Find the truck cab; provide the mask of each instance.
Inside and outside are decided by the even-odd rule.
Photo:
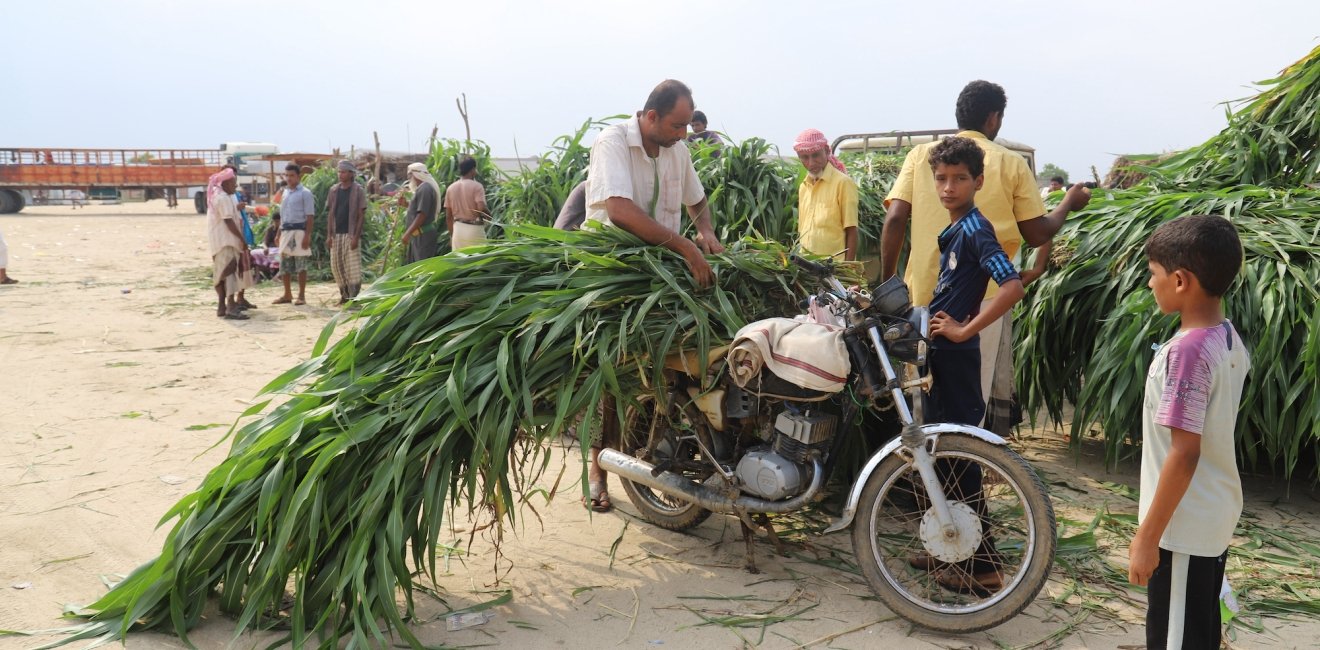
[[[846,134],[835,138],[832,144],[832,150],[836,155],[847,152],[897,154],[916,145],[925,144],[956,135],[960,131],[956,129],[940,129],[919,131],[895,131],[875,133]],[[1035,149],[1031,146],[999,137],[995,142],[1023,156],[1033,175],[1036,174]]]

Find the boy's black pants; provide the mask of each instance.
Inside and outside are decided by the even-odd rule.
[[[960,349],[931,349],[929,356],[929,367],[933,375],[933,383],[928,402],[927,423],[949,423],[979,426],[985,414],[986,405],[982,400],[980,354],[979,346]],[[949,498],[969,504],[981,519],[983,538],[980,546],[964,569],[974,575],[990,572],[1002,564],[1002,558],[995,548],[982,490],[982,467],[977,463],[961,460],[941,460],[936,462],[936,470]]]
[[[1227,550],[1219,557],[1204,557],[1172,552],[1161,548],[1159,552],[1159,563],[1148,582],[1148,608],[1146,620],[1147,650],[1186,650],[1215,649],[1220,648],[1222,628],[1219,596],[1225,569]]]

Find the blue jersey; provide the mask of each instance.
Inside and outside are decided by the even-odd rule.
[[[1013,279],[1019,279],[1019,274],[997,241],[993,227],[975,207],[964,216],[944,229],[938,237],[940,256],[940,270],[932,301],[929,306],[932,315],[942,311],[960,322],[978,314],[990,279],[1001,285]],[[961,343],[954,343],[942,337],[937,337],[931,341],[934,347],[948,349],[979,347],[979,334]]]

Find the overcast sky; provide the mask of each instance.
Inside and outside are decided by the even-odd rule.
[[[1037,147],[1039,164],[1055,162],[1080,180],[1094,164],[1103,176],[1115,154],[1172,150],[1200,143],[1225,125],[1221,102],[1251,94],[1251,82],[1269,78],[1316,46],[1320,31],[1320,0],[1149,0],[1083,4],[1058,1],[943,2],[684,0],[650,3],[599,0],[431,2],[260,1],[204,2],[155,0],[73,1],[7,2],[4,11],[4,55],[0,57],[0,146],[214,148],[224,141],[273,141],[284,151],[327,151],[332,147],[369,146],[375,129],[385,149],[421,151],[434,124],[443,136],[463,135],[454,97],[467,93],[474,137],[488,141],[496,155],[534,154],[587,118],[636,111],[657,81],[670,77],[687,81],[714,128],[740,139],[760,135],[787,151],[796,132],[814,126],[832,137],[847,132],[951,128],[955,98],[965,82],[982,77],[1005,86],[1009,100],[1002,136]]]

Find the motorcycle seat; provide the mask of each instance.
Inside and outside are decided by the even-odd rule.
[[[695,350],[685,350],[681,352],[668,355],[664,360],[664,368],[684,373],[691,377],[698,378],[704,375],[707,369],[723,359],[731,346],[725,345],[710,349],[705,363],[701,363],[699,351]]]

